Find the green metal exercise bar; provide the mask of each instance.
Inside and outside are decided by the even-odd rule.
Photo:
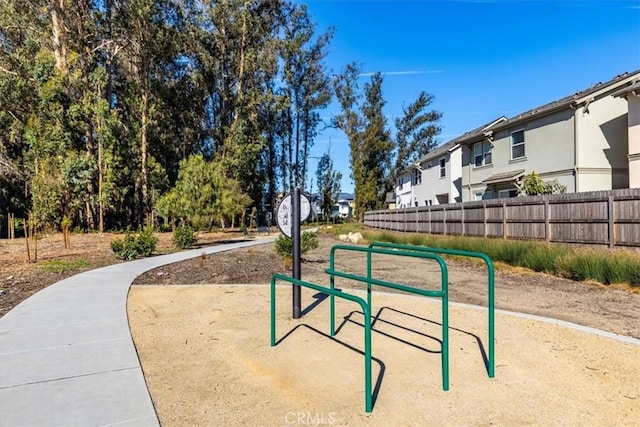
[[[336,296],[359,304],[363,311],[365,322],[364,335],[365,373],[365,412],[370,413],[373,407],[372,398],[372,380],[371,357],[371,327],[370,310],[368,305],[363,299],[356,296],[347,294],[337,290],[324,287],[277,273],[272,276],[271,283],[271,346],[276,346],[276,298],[275,285],[278,280],[288,282],[299,286],[308,288],[331,295],[332,298]]]
[[[483,253],[469,251],[418,246],[383,242],[373,242],[369,244],[370,249],[375,247],[407,250],[412,251],[417,251],[423,253],[434,253],[469,257],[480,258],[486,263],[488,271],[488,354],[488,376],[492,379],[495,375],[495,292],[494,265],[490,257]]]
[[[446,264],[440,256],[434,254],[411,251],[403,251],[371,248],[358,246],[342,245],[336,245],[331,248],[330,255],[330,268],[324,271],[330,276],[330,289],[335,292],[335,277],[339,277],[366,283],[367,287],[367,304],[371,312],[371,284],[395,289],[428,297],[442,298],[442,350],[441,355],[443,386],[443,390],[449,390],[449,354],[448,323],[448,272]],[[372,278],[372,262],[371,257],[373,253],[378,254],[427,259],[432,259],[438,262],[441,269],[441,290],[426,290]],[[367,253],[367,277],[360,276],[335,270],[335,253],[339,250]],[[332,292],[330,296],[330,325],[331,335],[335,336],[335,300],[334,295],[339,295]]]

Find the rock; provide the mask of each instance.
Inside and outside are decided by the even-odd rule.
[[[363,236],[361,235],[362,234],[358,232],[356,233],[349,233],[347,237],[349,242],[356,244],[361,240],[363,239]]]
[[[348,236],[343,234],[342,234],[340,235],[339,236],[339,240],[344,242],[349,241]]]

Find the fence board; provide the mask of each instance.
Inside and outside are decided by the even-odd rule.
[[[461,235],[544,240],[552,242],[566,242],[617,246],[640,247],[640,188],[530,197],[480,201],[397,210],[374,211],[365,213],[365,225],[369,227],[398,231]]]

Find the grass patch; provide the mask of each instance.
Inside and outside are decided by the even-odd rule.
[[[612,284],[626,284],[640,288],[640,254],[630,251],[602,249],[585,249],[559,244],[548,244],[544,242],[517,240],[508,240],[462,236],[445,236],[409,233],[396,233],[384,231],[363,230],[362,223],[357,227],[353,224],[344,224],[334,230],[333,234],[346,234],[350,232],[360,231],[368,242],[375,241],[478,252],[486,254],[495,262],[499,262],[516,267],[521,267],[578,281],[591,280],[607,285]]]
[[[88,260],[84,259],[76,259],[72,260],[55,260],[43,262],[39,264],[39,268],[47,272],[60,273],[67,273],[65,272],[81,269],[86,269],[92,267],[92,264]]]

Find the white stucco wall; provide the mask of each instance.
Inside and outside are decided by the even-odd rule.
[[[412,176],[412,172],[406,172],[398,177],[396,180],[395,195],[396,193],[396,208],[403,208],[413,206],[413,193]],[[398,185],[400,181],[402,184]]]
[[[461,201],[461,195],[458,189],[460,185],[462,165],[461,158],[461,148],[457,147],[451,152],[446,152],[441,155],[421,163],[422,175],[422,182],[413,188],[413,200],[418,202],[418,206],[424,206],[430,204],[434,205],[442,203],[455,203]],[[440,178],[440,160],[445,158],[445,176]],[[447,194],[446,201],[436,196]]]

